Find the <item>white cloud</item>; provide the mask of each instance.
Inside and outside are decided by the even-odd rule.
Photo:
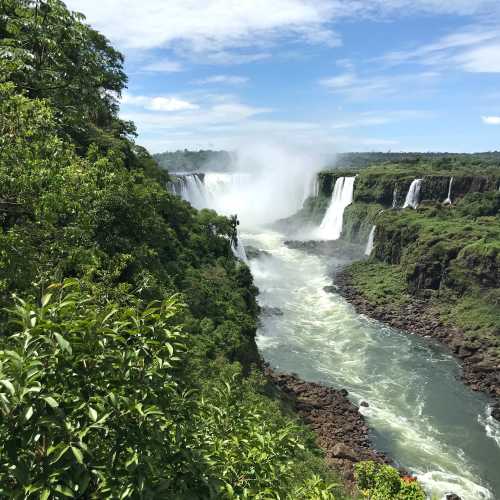
[[[499,43],[486,45],[469,50],[457,56],[456,60],[465,71],[477,73],[500,73],[500,38],[498,42]]]
[[[169,112],[192,110],[199,109],[198,105],[176,97],[172,97],[156,96],[157,97],[139,96],[133,95],[129,93],[124,93],[120,102],[125,105],[140,106],[147,110]]]
[[[491,125],[500,125],[500,116],[482,116],[482,120],[484,124]]]
[[[332,17],[333,4],[327,0],[275,0],[271,3],[267,0],[253,0],[249,1],[233,0],[146,0],[142,2],[130,0],[68,0],[69,7],[84,13],[90,23],[99,29],[121,47],[144,49],[169,46],[173,43],[185,42],[196,52],[202,52],[216,48],[220,50],[226,47],[237,47],[255,43],[256,37],[273,37],[281,30],[299,35],[306,28],[319,27],[326,33],[325,21]]]
[[[476,25],[442,37],[433,43],[424,45],[408,51],[397,51],[386,54],[378,60],[390,65],[409,63],[413,62],[424,65],[439,67],[440,69],[454,67],[466,72],[485,73],[500,73],[500,28],[496,27]]]
[[[356,72],[354,70],[332,77],[321,79],[319,83],[334,93],[339,93],[350,99],[359,101],[370,100],[374,98],[389,97],[399,95],[416,95],[422,91],[429,89],[438,77],[438,73],[429,71],[418,73],[382,76],[378,75],[370,76],[358,76]]]
[[[148,64],[142,69],[146,71],[157,72],[179,72],[183,70],[182,66],[179,62],[175,61],[167,60],[161,60]]]
[[[222,84],[233,85],[238,85],[246,83],[250,80],[246,77],[231,75],[215,75],[213,76],[196,80],[193,83],[200,85]]]
[[[155,97],[151,99],[151,100],[147,108],[156,111],[165,111],[170,112],[174,111],[191,110],[198,109],[199,106],[190,102],[173,97]]]
[[[308,42],[336,46],[342,42],[331,27],[332,22],[347,18],[382,18],[412,15],[416,13],[451,14],[469,15],[499,11],[498,0],[275,0],[169,0],[145,0],[141,2],[134,0],[66,0],[70,8],[84,13],[90,23],[110,38],[123,49],[146,49],[184,45],[195,53],[224,51],[230,48],[256,46],[281,36],[291,36]]]

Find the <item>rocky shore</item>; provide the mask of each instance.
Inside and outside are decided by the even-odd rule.
[[[287,400],[299,416],[307,423],[317,436],[317,445],[325,451],[327,464],[342,474],[344,480],[348,486],[354,487],[354,464],[359,461],[370,460],[382,463],[392,463],[387,457],[374,449],[369,437],[369,429],[363,416],[355,405],[347,397],[347,390],[337,390],[320,384],[302,381],[294,374],[285,374],[276,372],[266,365],[265,372],[269,380],[278,388],[283,399]]]
[[[347,268],[335,275],[335,289],[354,306],[357,312],[384,322],[393,327],[423,336],[435,338],[444,344],[460,360],[463,367],[462,380],[474,390],[485,392],[494,399],[492,411],[492,416],[500,421],[500,369],[497,360],[489,358],[487,351],[489,345],[469,340],[461,329],[444,324],[441,320],[429,301],[415,297],[408,303],[399,307],[374,305],[365,298],[360,290],[353,285],[352,277]]]

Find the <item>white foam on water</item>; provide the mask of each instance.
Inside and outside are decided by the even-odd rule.
[[[500,422],[493,418],[492,413],[491,415],[492,410],[491,406],[487,405],[484,415],[478,415],[478,421],[484,428],[487,436],[495,441],[500,449]]]
[[[434,412],[433,387],[434,380],[441,380],[442,374],[456,369],[456,362],[446,352],[432,350],[425,340],[398,332],[377,322],[356,314],[353,308],[340,296],[324,291],[323,287],[331,284],[325,261],[319,257],[286,247],[280,233],[264,232],[258,234],[243,234],[243,238],[269,252],[270,257],[250,261],[255,281],[261,291],[260,304],[281,308],[283,316],[263,319],[257,341],[264,358],[279,370],[298,373],[303,379],[329,383],[338,388],[346,388],[354,403],[369,402],[369,407],[361,409],[369,425],[384,442],[390,444],[388,452],[404,467],[418,475],[427,493],[443,497],[452,491],[464,500],[489,499],[495,498],[482,479],[478,465],[470,461],[467,441],[455,438],[455,432],[464,431],[442,421],[444,417]],[[449,383],[468,391],[451,374]],[[436,371],[435,379],[429,379],[429,370]],[[449,411],[460,411],[460,402],[457,406]]]

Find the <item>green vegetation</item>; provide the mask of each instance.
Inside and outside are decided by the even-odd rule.
[[[485,359],[493,360],[500,355],[500,318],[498,311],[500,300],[500,192],[494,191],[483,193],[471,193],[459,200],[456,206],[448,207],[438,204],[424,203],[416,210],[386,210],[375,217],[376,231],[374,251],[369,261],[357,263],[349,268],[353,283],[370,302],[395,310],[412,296],[428,299],[442,320],[463,330],[470,342],[479,341],[486,349]]]
[[[360,489],[363,495],[371,500],[425,500],[426,496],[418,482],[412,477],[401,477],[395,469],[389,466],[369,461],[356,464],[355,469],[355,475]]]
[[[209,210],[199,212],[164,188],[169,175],[160,169],[146,151],[133,143],[133,125],[119,120],[117,100],[126,83],[121,57],[100,34],[85,25],[81,16],[68,12],[61,1],[6,0],[0,4],[0,357],[0,498],[256,498],[327,499],[341,496],[309,432],[274,399],[256,366],[260,362],[254,341],[258,308],[250,270],[234,258],[229,244],[236,238],[236,218],[224,218]]]
[[[231,168],[233,161],[233,155],[225,151],[220,151],[204,150],[194,151],[182,150],[184,151],[168,152],[152,155],[160,167],[171,172],[203,172],[209,170],[224,171]]]

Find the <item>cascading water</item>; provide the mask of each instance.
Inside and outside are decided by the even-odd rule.
[[[459,368],[454,358],[432,342],[400,331],[360,315],[339,294],[326,292],[324,288],[332,282],[331,273],[346,262],[308,254],[284,246],[284,235],[272,231],[265,225],[270,217],[279,218],[284,211],[279,205],[288,199],[290,193],[294,198],[286,208],[288,212],[299,204],[302,197],[311,191],[310,178],[297,179],[283,190],[281,182],[291,179],[285,174],[254,179],[251,175],[241,179],[208,174],[203,183],[205,206],[216,209],[226,214],[238,214],[243,228],[233,252],[240,253],[245,243],[267,251],[249,263],[256,283],[260,290],[259,301],[262,306],[278,307],[284,315],[262,317],[257,339],[262,358],[278,370],[297,373],[301,378],[347,389],[354,403],[368,401],[369,407],[361,408],[373,433],[374,444],[401,465],[418,476],[430,496],[443,500],[447,493],[455,493],[465,500],[492,500],[500,497],[500,427],[491,415],[487,397],[469,390],[459,379]],[[342,213],[337,221],[341,228],[343,211],[352,199],[354,179],[338,180],[337,194],[331,197],[345,202],[336,204]],[[409,200],[419,204],[419,190],[415,186]],[[264,213],[268,217],[251,217]]]
[[[179,176],[180,182],[180,193],[178,193],[182,198],[190,203],[196,208],[200,209],[206,207],[206,202],[205,191],[203,181],[203,174],[188,174]]]
[[[235,257],[244,262],[248,264],[248,260],[245,249],[243,244],[239,239],[236,245],[233,241],[231,244],[231,249]]]
[[[373,225],[370,232],[365,250],[365,254],[366,256],[370,256],[373,250],[374,246],[374,239],[376,227],[377,226]]]
[[[316,235],[318,239],[331,240],[336,240],[340,238],[342,232],[343,216],[345,208],[352,203],[353,199],[354,185],[355,177],[340,177],[336,180],[330,204]]]
[[[411,184],[404,203],[403,208],[412,207],[410,208],[417,209],[420,199],[420,194],[422,179],[415,179]]]
[[[393,198],[392,207],[393,209],[397,208],[397,204],[398,190],[397,185],[394,189],[393,194]]]
[[[452,187],[454,179],[454,177],[451,177],[450,180],[449,184],[448,195],[445,201],[444,202],[445,205],[451,205],[452,203],[451,195],[452,191]]]

